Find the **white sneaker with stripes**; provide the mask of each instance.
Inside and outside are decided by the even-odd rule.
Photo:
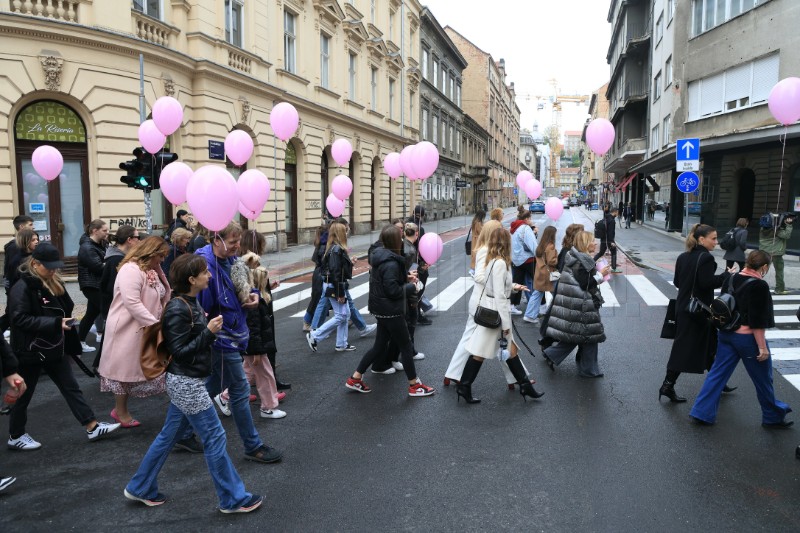
[[[96,426],[93,430],[89,431],[87,429],[87,436],[90,441],[94,441],[98,440],[107,436],[111,433],[117,430],[122,425],[119,423],[115,423],[111,424],[103,422],[98,422]]]
[[[12,450],[30,451],[38,449],[41,447],[41,443],[33,439],[29,434],[26,433],[21,436],[17,438],[13,438],[9,437],[9,439],[7,443],[7,447]]]

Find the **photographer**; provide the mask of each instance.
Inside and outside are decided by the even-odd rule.
[[[784,282],[784,263],[783,259],[786,249],[786,243],[791,236],[795,214],[791,213],[776,214],[768,213],[761,217],[759,223],[761,228],[759,236],[759,249],[768,253],[771,255],[776,278],[775,294],[788,294]]]

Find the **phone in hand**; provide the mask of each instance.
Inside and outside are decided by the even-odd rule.
[[[77,323],[77,319],[73,318],[67,321],[66,324],[69,327],[74,327]]]
[[[410,272],[414,272],[418,271],[419,267],[418,263],[413,263],[410,268],[409,271]]]

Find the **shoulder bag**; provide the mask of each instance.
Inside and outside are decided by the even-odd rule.
[[[481,303],[483,295],[486,290],[486,285],[484,285],[474,316],[474,322],[479,325],[489,329],[496,329],[500,327],[502,322],[499,312],[495,309],[482,306]],[[487,276],[487,283],[491,277],[491,270],[493,269],[494,263],[493,263]]]
[[[472,242],[470,239],[470,237],[472,233],[472,228],[470,228],[467,235],[465,243],[465,252],[467,256],[470,256],[472,251]]]
[[[144,377],[149,381],[157,378],[166,372],[168,366],[171,361],[171,356],[167,351],[166,345],[163,333],[163,315],[161,320],[151,325],[144,327],[141,344],[140,363]],[[191,326],[193,329],[193,313],[190,305],[183,298],[177,297],[176,299],[183,301],[189,311]]]
[[[660,338],[667,339],[675,339],[677,331],[676,322],[676,299],[670,299],[668,303],[667,309],[661,331]]]
[[[696,283],[696,279],[700,260],[702,259],[702,253],[697,261],[695,270],[690,299],[687,308],[689,314],[700,321],[706,321],[710,318],[711,311],[709,307],[694,295],[694,290]]]

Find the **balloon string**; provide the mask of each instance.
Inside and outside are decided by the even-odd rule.
[[[781,166],[779,184],[779,189],[778,194],[776,200],[776,213],[780,213],[779,212],[781,197],[783,176],[785,160],[785,156],[786,142],[788,134],[788,126],[785,126],[784,131],[779,137],[782,147]],[[777,232],[777,225],[773,223],[773,241],[775,240]]]

